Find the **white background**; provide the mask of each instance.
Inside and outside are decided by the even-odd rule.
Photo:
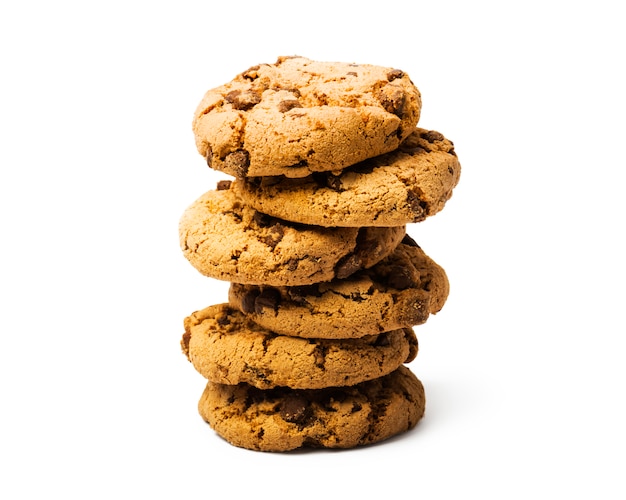
[[[225,489],[237,498],[349,497],[354,498],[625,498],[626,444],[624,398],[624,205],[624,26],[615,1],[449,2],[173,2],[103,1],[4,2],[0,8],[0,214],[1,218],[0,498],[202,498]],[[417,330],[421,351],[411,367],[427,388],[427,415],[414,431],[379,445],[355,450],[266,454],[237,449],[218,438],[196,413],[196,404],[205,383],[179,351],[184,316],[226,298],[227,284],[201,277],[184,259],[178,247],[177,224],[183,209],[218,179],[196,152],[189,123],[202,94],[255,64],[295,53],[315,59],[377,64],[404,69],[423,93],[422,127],[438,130],[454,141],[463,168],[461,182],[444,212],[408,231],[448,273],[453,289],[444,310]]]

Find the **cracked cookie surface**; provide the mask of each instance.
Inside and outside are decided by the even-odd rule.
[[[439,132],[416,128],[397,150],[365,161],[336,173],[317,173],[301,179],[291,179],[283,177],[260,177],[236,181],[233,188],[245,202],[262,212],[296,222],[329,227],[334,226],[393,226],[419,222],[443,209],[459,180],[461,168],[452,143]]]
[[[331,448],[350,448],[379,442],[412,429],[423,416],[425,409],[425,395],[423,386],[419,380],[407,367],[401,366],[389,375],[348,387],[302,390],[283,388],[260,390],[246,384],[225,385],[208,382],[198,404],[199,413],[220,436],[235,446],[261,451],[274,452],[288,451],[304,447]]]
[[[185,210],[179,224],[180,247],[185,257],[202,274],[217,279],[244,284],[265,284],[273,286],[296,286],[331,280],[336,277],[346,277],[360,269],[370,267],[392,252],[405,235],[405,227],[329,228],[296,224],[267,216],[244,204],[230,188],[232,181],[220,181],[218,189],[207,192]]]
[[[429,258],[413,239],[407,235],[393,253],[369,269],[360,271],[345,279],[298,287],[275,287],[231,284],[229,291],[229,303],[240,310],[258,324],[275,332],[307,338],[356,338],[366,335],[373,335],[390,330],[423,324],[430,315],[441,311],[449,292],[449,283],[445,270]]]
[[[338,170],[368,158],[396,149],[418,123],[421,107],[421,95],[407,74],[401,70],[371,65],[313,61],[304,57],[281,57],[273,64],[259,64],[238,75],[230,82],[210,90],[204,96],[194,113],[193,128],[197,149],[211,167],[237,177],[279,175],[302,177],[314,172]]]
[[[194,313],[185,319],[185,333],[181,341],[182,350],[198,372],[212,382],[230,385],[246,383],[263,390],[281,386],[297,389],[314,389],[327,387],[352,385],[386,375],[405,363],[411,362],[417,354],[418,345],[415,333],[409,328],[401,329],[356,339],[335,340],[323,339],[306,339],[276,334],[258,325],[228,304],[217,304]]]

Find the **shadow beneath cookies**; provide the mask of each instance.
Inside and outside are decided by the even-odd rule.
[[[423,417],[414,428],[379,442],[346,449],[303,448],[281,453],[289,455],[330,454],[364,451],[405,442],[411,440],[419,440],[421,436],[433,432],[445,432],[446,427],[458,425],[478,412],[483,411],[488,402],[485,398],[485,393],[467,380],[449,378],[444,380],[431,380],[423,381],[426,394],[426,410]]]

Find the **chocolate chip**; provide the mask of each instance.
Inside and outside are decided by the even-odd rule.
[[[225,190],[229,190],[231,186],[232,182],[231,180],[219,180],[217,184],[217,189],[218,191]]]
[[[258,93],[253,90],[247,90],[243,91],[239,90],[235,90],[230,92],[225,96],[225,100],[232,105],[234,109],[239,110],[245,111],[250,109],[261,101],[261,97]]]
[[[398,69],[394,69],[387,73],[387,78],[389,82],[390,82],[398,78],[402,78],[404,76],[404,72]]]
[[[230,324],[230,318],[225,314],[220,314],[216,319],[217,323],[221,326],[225,326],[229,324]]]
[[[391,85],[387,85],[381,89],[379,93],[378,98],[381,104],[386,111],[399,117],[403,116],[406,97],[404,91],[400,88]]]
[[[248,151],[243,149],[239,149],[227,155],[224,161],[224,170],[234,173],[235,176],[241,178],[245,177],[250,163]]]
[[[346,278],[358,271],[362,268],[362,259],[355,254],[351,254],[340,261],[335,270],[336,276],[337,278],[342,279]]]
[[[443,135],[440,133],[436,131],[427,131],[429,132],[424,132],[420,134],[420,137],[424,139],[430,143],[432,143],[436,141],[441,141],[445,139]]]
[[[420,194],[410,190],[407,194],[407,203],[410,209],[414,215],[414,221],[416,221],[420,218],[424,218],[427,207],[427,203],[421,200]]]
[[[417,286],[415,282],[412,278],[410,273],[408,269],[402,266],[396,265],[390,268],[388,277],[387,278],[387,283],[390,287],[401,290]]]
[[[302,106],[300,102],[296,99],[292,99],[290,100],[285,100],[281,101],[278,105],[278,108],[279,112],[284,113],[292,109],[297,108],[301,108]]]
[[[246,292],[242,298],[241,305],[242,312],[249,314],[255,311],[255,302],[261,291],[255,287],[250,289]]]
[[[291,258],[287,263],[287,269],[290,271],[295,271],[298,267],[299,263],[299,259],[295,258]]]
[[[268,233],[264,236],[259,238],[262,242],[274,249],[279,242],[283,239],[285,230],[284,225],[277,223],[270,227]]]
[[[406,233],[401,243],[408,246],[420,248],[416,241],[410,236],[407,234]]]
[[[281,300],[280,294],[277,289],[270,288],[266,288],[255,298],[254,305],[254,311],[258,314],[262,314],[264,311],[264,309],[270,309],[276,312]]]
[[[311,413],[308,401],[305,397],[298,395],[290,395],[284,399],[280,406],[280,417],[287,422],[300,424],[304,423]]]

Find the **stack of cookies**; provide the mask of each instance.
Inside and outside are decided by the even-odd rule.
[[[180,221],[180,244],[185,257],[202,275],[231,282],[227,300],[187,316],[181,349],[196,369],[208,381],[199,403],[200,414],[219,435],[235,446],[264,451],[285,451],[303,447],[347,448],[377,442],[413,428],[425,412],[424,386],[405,365],[417,356],[418,344],[414,329],[443,307],[449,291],[446,274],[405,231],[407,226],[440,212],[458,181],[461,168],[451,142],[438,132],[417,128],[422,96],[404,71],[369,65],[317,62],[301,57],[280,57],[276,63],[253,66],[228,83],[207,92],[196,110],[193,126],[197,147],[211,168],[229,175],[187,208]]]

